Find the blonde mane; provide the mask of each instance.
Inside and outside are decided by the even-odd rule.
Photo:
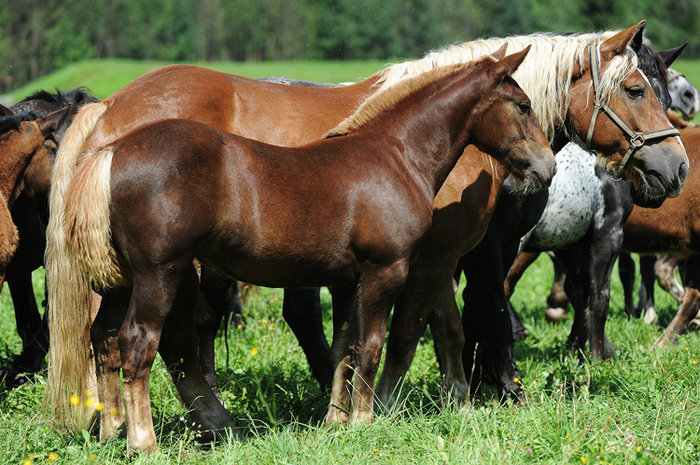
[[[469,62],[494,52],[507,42],[507,54],[522,50],[529,44],[532,48],[513,76],[532,101],[532,106],[547,136],[551,140],[557,128],[562,127],[569,104],[569,98],[573,71],[578,66],[582,66],[587,57],[588,46],[592,43],[600,43],[614,35],[616,31],[607,31],[603,33],[593,33],[570,35],[537,34],[504,38],[492,38],[463,43],[430,52],[422,59],[395,64],[382,71],[378,84],[382,90],[394,85],[402,80],[448,64]],[[637,69],[638,60],[636,54],[628,47],[624,54],[614,58],[601,77],[601,94],[604,101],[609,102],[612,96],[619,90],[621,83]]]
[[[458,62],[443,66],[437,67],[418,74],[407,76],[390,86],[383,86],[376,92],[368,97],[358,108],[355,113],[344,120],[335,128],[324,134],[323,139],[347,134],[373,119],[379,114],[420,89],[433,82],[447,76],[458,72],[471,64]]]

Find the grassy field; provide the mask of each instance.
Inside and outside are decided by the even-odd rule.
[[[457,406],[439,396],[440,377],[429,333],[425,335],[403,388],[403,402],[390,414],[378,416],[374,425],[330,428],[323,425],[328,397],[310,376],[301,350],[281,316],[283,291],[263,288],[252,294],[245,306],[246,328],[223,330],[217,344],[218,374],[222,396],[243,437],[205,448],[193,441],[193,432],[161,360],[157,359],[152,372],[150,392],[160,449],[155,455],[126,459],[125,439],[115,439],[103,444],[87,433],[71,437],[57,433],[42,410],[44,373],[17,390],[7,391],[0,385],[0,463],[16,464],[209,463],[300,464],[337,463],[350,464],[545,463],[556,464],[691,463],[700,460],[700,339],[695,333],[682,337],[679,345],[664,351],[649,350],[662,329],[625,319],[620,282],[614,270],[610,317],[606,331],[619,354],[618,360],[581,364],[564,346],[572,321],[571,314],[561,326],[548,325],[541,314],[552,279],[552,266],[546,257],[540,257],[518,286],[513,302],[525,321],[529,337],[516,343],[516,355],[530,403],[523,407],[499,403],[494,390],[487,385],[471,407]],[[17,92],[16,99],[39,89],[67,89],[86,84],[101,98],[160,63],[107,61],[78,64]],[[216,68],[248,76],[277,75],[338,82],[357,79],[378,69],[383,63],[309,63],[221,64]],[[5,364],[21,348],[7,289],[0,294],[0,364]],[[657,305],[663,326],[669,322],[678,306],[657,288]],[[700,78],[700,64],[683,61],[676,67],[691,79]],[[330,338],[330,297],[324,292],[325,325]],[[35,272],[36,285],[42,284],[42,270]],[[44,292],[37,292],[39,302]]]

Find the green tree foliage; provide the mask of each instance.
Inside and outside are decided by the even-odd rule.
[[[73,62],[83,59],[110,57],[175,61],[327,59],[396,59],[417,57],[432,49],[452,43],[487,36],[504,36],[542,31],[564,32],[624,28],[644,18],[648,19],[648,36],[659,50],[690,41],[685,57],[700,56],[700,44],[693,41],[700,25],[700,0],[469,0],[251,0],[46,0],[0,0],[0,65],[3,75],[12,77],[17,86]]]

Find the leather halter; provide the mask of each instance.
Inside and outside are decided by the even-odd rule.
[[[668,82],[669,84],[674,80],[681,77],[685,77],[684,74],[674,70],[672,70],[673,72],[671,75],[667,77]]]
[[[633,131],[612,109],[607,103],[602,101],[600,94],[600,72],[599,55],[596,42],[589,44],[591,77],[594,95],[594,108],[589,126],[586,142],[587,149],[591,150],[591,144],[597,119],[601,110],[606,113],[611,120],[628,136],[630,145],[621,162],[618,166],[621,173],[622,173],[627,163],[636,151],[643,147],[647,142],[662,140],[672,136],[680,136],[678,129],[672,128],[644,133]],[[622,178],[616,179],[613,175],[613,179],[618,181]],[[595,47],[596,53],[593,52]]]

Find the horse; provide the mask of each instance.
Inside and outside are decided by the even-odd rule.
[[[474,379],[482,379],[481,371],[496,370],[495,380],[502,396],[509,381],[520,377],[512,353],[513,338],[524,335],[524,327],[509,302],[516,283],[526,268],[544,251],[549,251],[555,264],[558,285],[549,296],[548,304],[556,309],[568,304],[569,295],[577,315],[567,344],[581,353],[588,339],[593,357],[599,359],[614,357],[616,352],[605,336],[604,328],[609,302],[610,273],[621,248],[623,225],[632,210],[633,204],[625,182],[614,182],[610,176],[587,161],[587,152],[573,144],[569,144],[557,154],[559,170],[549,190],[546,207],[534,228],[528,229],[533,223],[521,219],[532,218],[540,206],[532,199],[506,202],[499,216],[500,205],[484,240],[471,254],[462,258],[457,274],[463,269],[468,278],[464,292],[463,324],[467,341],[464,352],[465,371],[474,367]],[[653,88],[659,93],[668,88],[665,67],[673,62],[685,47],[659,52],[664,58],[663,69],[648,67]],[[549,320],[558,321],[562,315],[550,308],[544,311]],[[489,255],[498,257],[485,264],[483,257]],[[568,292],[554,292],[563,288],[565,276]],[[516,392],[510,395],[521,401]],[[507,308],[510,319],[504,313]],[[564,305],[560,296],[567,300]],[[528,205],[531,211],[528,218]]]
[[[0,378],[3,379],[7,388],[13,388],[25,383],[28,378],[21,373],[32,373],[39,370],[48,349],[48,325],[45,312],[43,320],[37,306],[31,276],[32,272],[43,265],[43,254],[46,247],[45,228],[48,221],[48,197],[51,165],[55,156],[56,146],[32,157],[19,179],[18,194],[11,208],[12,221],[16,226],[19,239],[18,246],[6,270],[5,280],[9,287],[15,311],[17,330],[22,342],[22,352],[14,357],[10,367],[0,369]],[[86,89],[79,88],[66,92],[56,92],[38,91],[10,107],[8,111],[18,115],[32,112],[36,115],[46,116],[60,109],[70,107],[67,117],[51,134],[50,143],[60,144],[62,137],[77,112],[84,103],[97,101]]]
[[[194,258],[227,276],[270,287],[333,286],[334,312],[348,321],[342,359],[336,370],[327,421],[371,422],[373,415],[374,381],[382,349],[388,316],[431,227],[434,196],[469,144],[496,155],[530,188],[547,187],[555,170],[553,154],[527,96],[510,76],[529,52],[528,48],[498,60],[489,56],[476,62],[439,67],[372,96],[352,115],[318,141],[298,148],[275,146],[238,136],[189,120],[166,120],[140,128],[107,146],[87,153],[80,161],[60,204],[52,194],[52,221],[57,212],[63,219],[64,256],[47,254],[47,262],[61,259],[60,265],[75,271],[55,276],[67,296],[64,302],[51,302],[64,313],[82,301],[84,307],[72,317],[74,333],[87,325],[90,279],[100,289],[128,285],[131,289],[118,289],[106,296],[90,332],[98,358],[98,385],[110,383],[111,395],[99,396],[106,408],[119,406],[118,368],[123,372],[128,449],[148,452],[156,448],[148,391],[148,375],[157,349],[172,370],[173,378],[195,422],[214,432],[233,426],[227,410],[212,396],[195,359],[196,337],[191,331],[196,301],[192,296],[199,285],[192,264]],[[84,276],[70,283],[76,271]],[[347,386],[352,384],[352,403]]]
[[[200,121],[219,129],[268,142],[291,146],[315,140],[351,113],[360,102],[381,87],[441,64],[472,59],[494,51],[506,43],[518,51],[530,43],[535,48],[514,77],[533,99],[534,109],[548,134],[565,127],[573,134],[586,138],[594,110],[590,66],[600,63],[603,95],[599,99],[610,103],[637,131],[665,130],[669,125],[656,98],[647,92],[644,79],[636,69],[636,58],[630,44],[640,46],[644,21],[624,31],[571,35],[536,35],[469,42],[434,52],[415,62],[392,65],[363,81],[347,86],[324,89],[278,85],[233,76],[192,66],[174,65],[155,70],[134,81],[101,103],[84,108],[61,146],[59,156],[70,160],[68,171],[83,150],[105,145],[141,125],[164,118],[175,117]],[[485,232],[505,178],[505,168],[483,153],[481,163],[457,164],[437,197],[432,228],[418,261],[412,264],[409,279],[397,302],[387,349],[387,359],[378,386],[379,395],[385,405],[391,402],[393,387],[409,367],[418,340],[436,300],[451,278],[459,256],[476,245]],[[677,195],[687,168],[682,146],[673,138],[641,148],[607,116],[603,115],[592,125],[591,144],[609,169],[634,181],[636,197],[640,202]],[[436,327],[448,328],[444,340],[450,344],[441,354],[446,368],[445,387],[460,399],[467,399],[469,390],[461,361],[463,334],[461,328],[438,321]],[[60,423],[68,420],[59,411],[71,411],[67,400],[71,394],[81,395],[80,383],[55,385],[50,375],[47,404],[57,409],[54,416]],[[59,197],[64,195],[65,187],[54,182],[52,192]],[[343,333],[345,325],[342,321],[334,325],[334,334]],[[630,148],[635,154],[622,163]],[[58,225],[63,221],[52,214]]]
[[[646,211],[635,208],[625,225],[623,251],[642,254],[667,254],[683,260],[684,264],[681,270],[681,277],[683,285],[683,291],[678,311],[659,339],[654,343],[654,347],[665,347],[676,342],[678,335],[682,334],[685,328],[697,315],[700,304],[698,253],[700,249],[695,238],[698,231],[697,219],[700,214],[696,205],[696,198],[699,193],[700,180],[697,175],[688,178],[690,189],[684,192],[682,196],[654,211]],[[700,140],[700,129],[683,123],[679,117],[670,119],[680,129],[681,137],[691,160],[700,158],[698,147]]]
[[[623,253],[620,257],[620,277],[622,281],[625,295],[625,309],[629,316],[639,316],[643,310],[646,323],[656,322],[656,314],[654,300],[654,283],[658,280],[660,287],[668,292],[679,304],[682,296],[683,288],[677,281],[675,275],[676,267],[680,259],[676,256],[666,255],[658,258],[654,255],[646,255],[640,256],[640,273],[642,278],[638,293],[638,305],[634,306],[633,293],[635,270],[635,265],[629,254]],[[672,98],[671,109],[679,113],[684,120],[689,121],[696,116],[700,107],[700,95],[696,87],[681,73],[670,68],[668,69],[669,91]],[[675,127],[685,127],[686,125],[678,121]]]
[[[658,280],[660,287],[668,292],[680,303],[684,288],[676,281],[675,274],[676,267],[681,259],[673,255],[665,255],[658,258],[654,255],[641,255],[639,260],[642,280],[638,292],[638,305],[634,306],[633,293],[635,274],[635,265],[629,253],[622,251],[619,256],[619,272],[625,296],[625,310],[629,317],[639,317],[643,312],[645,321],[650,324],[654,323],[657,319],[654,302],[654,283]],[[692,119],[700,106],[700,100],[697,89],[681,74],[669,67],[667,71],[668,91],[671,98],[670,110],[675,112],[668,117],[678,129],[689,126],[676,116],[677,111],[684,120]],[[549,321],[557,322],[562,318],[569,303],[568,294],[564,291],[565,273],[564,266],[554,258],[554,282],[547,300],[548,307],[544,310]],[[520,274],[526,269],[525,262],[518,265],[518,276],[512,276],[514,281],[518,279]],[[523,260],[535,260],[532,256]]]
[[[513,189],[513,183],[506,180],[494,215],[482,240],[475,248],[460,259],[456,274],[458,280],[463,271],[467,277],[467,285],[464,291],[465,308],[462,319],[466,341],[463,359],[464,369],[467,374],[474,372],[470,380],[480,379],[481,366],[474,364],[474,346],[480,343],[480,354],[485,353],[497,372],[496,384],[501,397],[511,396],[518,401],[523,401],[520,386],[514,379],[521,378],[512,355],[511,329],[501,321],[492,321],[499,318],[499,309],[505,308],[510,296],[505,295],[502,283],[518,252],[520,238],[533,228],[539,219],[547,201],[548,193],[543,190],[527,196]],[[581,200],[587,212],[606,207],[596,218],[603,218],[603,224],[591,224],[592,217],[586,215],[587,221],[572,222],[570,217],[562,228],[570,234],[576,226],[580,231],[573,232],[578,240],[588,228],[592,232],[587,237],[619,233],[626,218],[631,210],[631,201],[619,200],[630,196],[617,191],[622,184],[615,183],[599,168],[594,169],[590,160],[579,160],[580,156],[571,152],[565,161],[565,174],[560,172],[559,185],[574,183],[577,197],[582,196],[581,185],[592,186],[587,191],[590,195]],[[685,45],[657,53],[643,43],[637,52],[642,67],[665,111],[672,104],[666,69],[682,52]],[[285,320],[293,327],[309,326],[309,321],[316,321],[308,313],[308,305],[301,305],[285,294],[284,307]],[[594,266],[610,268],[620,247],[594,240],[581,246],[590,248],[592,255],[600,257],[592,262]],[[587,275],[578,277],[593,296],[603,295],[610,279],[591,280]],[[312,336],[310,331],[298,337],[301,343],[321,345],[326,339],[320,328]],[[603,312],[607,305],[605,300],[595,297],[592,306],[596,314]],[[572,334],[572,345],[580,349],[587,336],[579,332]],[[509,312],[514,321],[512,332],[524,334],[524,328],[514,312]],[[573,176],[571,169],[582,164],[586,165],[579,177]],[[579,308],[583,313],[583,302],[588,302],[587,294],[577,299]],[[434,330],[438,357],[441,343],[440,334]],[[284,78],[273,77],[267,81],[292,84]],[[613,354],[614,349],[608,342],[602,354]],[[482,350],[484,343],[493,344],[501,349]],[[554,189],[554,202],[562,202],[557,193],[563,191]],[[479,383],[473,383],[471,390],[474,394]],[[545,222],[552,222],[550,205],[548,218]],[[314,86],[314,82],[302,82],[307,86]],[[570,235],[568,245],[575,242]],[[556,222],[560,223],[563,218],[557,217]]]

